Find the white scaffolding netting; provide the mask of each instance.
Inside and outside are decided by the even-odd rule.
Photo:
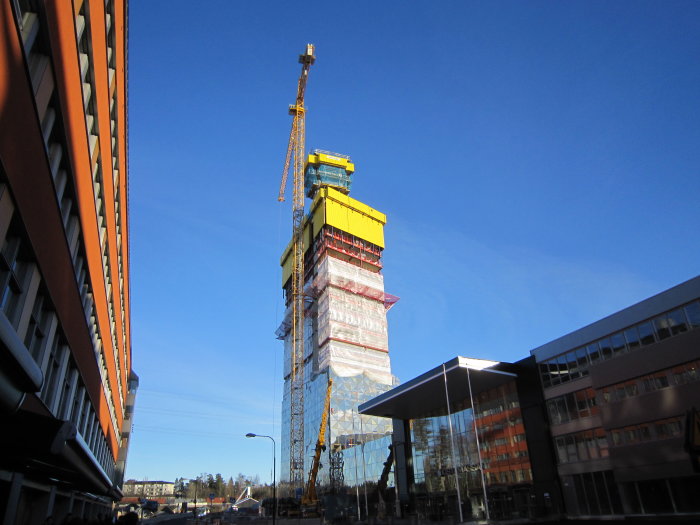
[[[382,352],[363,348],[353,345],[336,341],[330,341],[318,351],[318,363],[320,371],[332,365],[334,371],[338,376],[347,377],[358,375],[363,373],[373,380],[388,385],[393,385],[393,377],[391,373],[389,354]]]
[[[383,384],[392,384],[393,379],[388,352],[388,336],[383,275],[329,256],[325,256],[316,265],[315,278],[306,284],[305,291],[308,297],[315,297],[315,305],[309,303],[304,325],[304,358],[314,357],[315,369],[321,371],[332,365],[339,375],[348,376],[365,373]],[[291,372],[291,335],[288,331],[291,312],[289,307],[278,333],[284,340],[284,377],[288,377]]]

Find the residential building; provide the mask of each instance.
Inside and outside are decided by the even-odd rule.
[[[127,203],[127,135],[126,0],[11,0],[0,4],[0,115],[3,131],[0,135],[0,342],[0,519],[5,523],[44,523],[48,516],[59,522],[68,514],[89,517],[110,511],[113,501],[120,499],[137,378],[132,371]]]
[[[151,481],[145,480],[141,481],[133,480],[129,480],[124,483],[123,490],[124,497],[137,497],[147,499],[170,497],[174,496],[175,492],[175,483],[166,481]]]

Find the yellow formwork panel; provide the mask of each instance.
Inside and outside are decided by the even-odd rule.
[[[325,206],[323,206],[325,224],[332,226],[378,246],[384,248],[384,241],[383,228],[386,223],[386,215],[332,188],[321,188],[316,199],[323,199]],[[316,222],[316,212],[313,220]]]
[[[309,154],[307,158],[307,164],[317,165],[324,164],[344,168],[349,174],[354,172],[354,164],[348,159],[325,153],[319,153],[315,154]]]
[[[386,222],[386,215],[330,187],[324,187],[319,189],[312,203],[310,213],[305,220],[303,238],[304,254],[310,246],[313,240],[324,225],[329,225],[383,248],[385,247],[383,229]],[[282,268],[282,284],[284,285],[292,274],[293,257],[291,240],[284,251],[280,261]]]

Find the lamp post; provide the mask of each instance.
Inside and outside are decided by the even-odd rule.
[[[248,438],[253,438],[258,437],[269,438],[273,443],[273,517],[272,524],[276,525],[277,508],[276,487],[276,445],[275,441],[271,436],[254,434],[255,433],[247,433],[246,436]]]

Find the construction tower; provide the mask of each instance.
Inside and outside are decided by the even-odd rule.
[[[340,480],[346,487],[379,480],[391,435],[391,420],[359,415],[356,408],[359,404],[391,388],[396,382],[391,370],[389,354],[386,312],[398,299],[384,292],[381,257],[384,246],[384,214],[349,196],[355,166],[349,156],[315,149],[305,159],[305,194],[312,201],[303,221],[302,243],[304,256],[303,384],[304,472],[308,474],[323,413],[325,395],[329,379],[333,382],[327,433],[327,449],[318,474],[319,493]],[[282,480],[292,459],[290,438],[293,353],[293,308],[294,238],[281,256],[282,282],[287,309],[276,336],[284,341],[284,391],[282,407]]]

